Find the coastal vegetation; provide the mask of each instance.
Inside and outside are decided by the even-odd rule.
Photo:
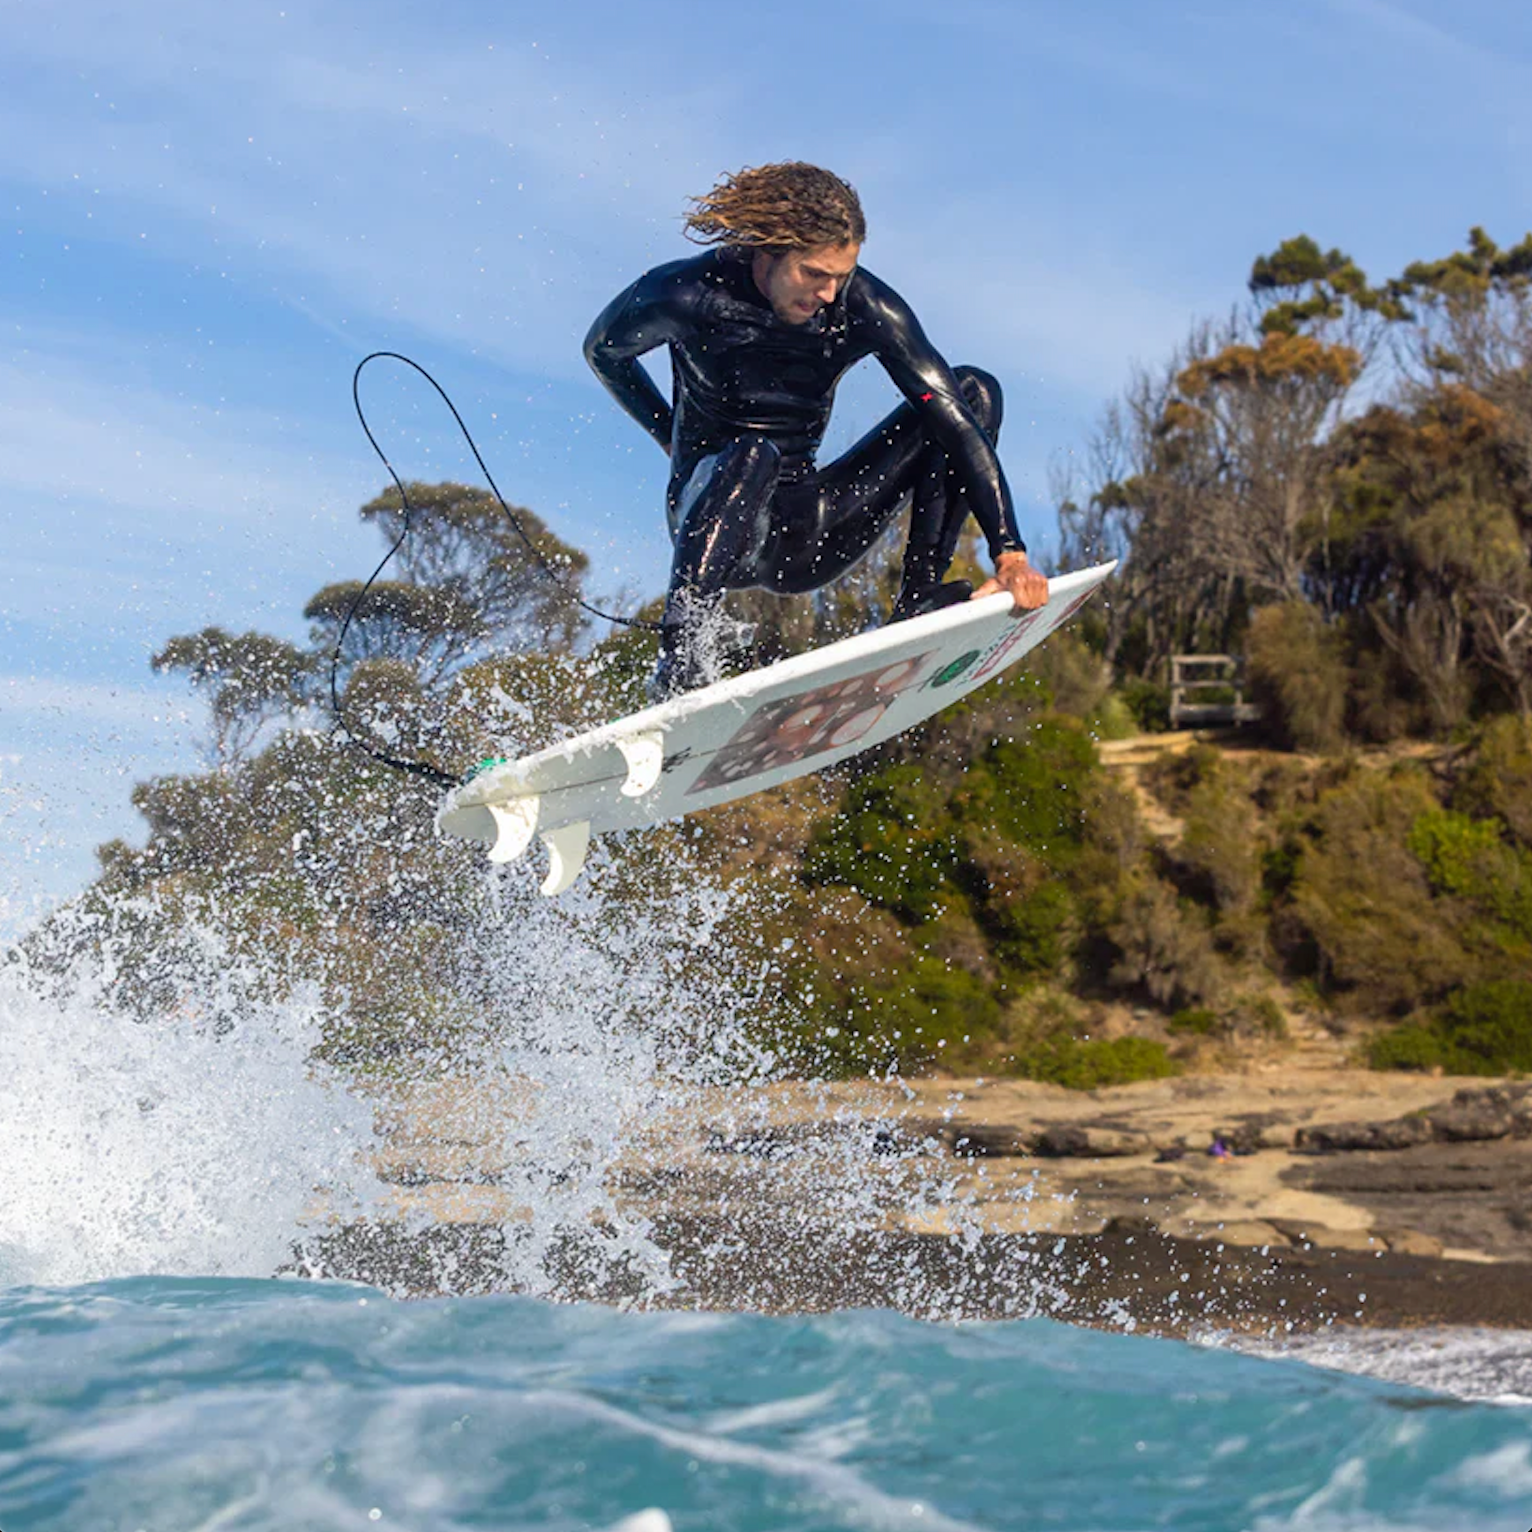
[[[817,779],[699,816],[688,831],[632,837],[601,876],[618,902],[662,877],[705,871],[735,894],[721,938],[760,979],[751,1001],[767,1058],[806,1072],[979,1069],[1088,1089],[1281,1046],[1295,1018],[1329,1027],[1376,1067],[1491,1073],[1532,1070],[1532,239],[1504,250],[1475,229],[1464,248],[1375,285],[1345,254],[1296,237],[1253,263],[1247,309],[1195,327],[1173,356],[1136,374],[1058,488],[1058,565],[1120,559],[1111,593],[1014,671],[915,731]],[[480,857],[432,832],[438,787],[388,768],[356,744],[460,774],[485,754],[514,754],[637,705],[653,641],[629,629],[596,635],[538,564],[580,592],[588,560],[521,509],[535,557],[489,494],[452,484],[410,484],[413,522],[386,581],[329,585],[306,604],[307,643],[213,628],[168,639],[153,663],[183,676],[207,701],[206,771],[137,786],[147,842],[101,847],[102,875],[83,902],[120,944],[123,1003],[146,1015],[167,1004],[165,961],[197,915],[325,989],[329,1052],[362,1066],[489,1039],[517,1022],[463,938],[493,903]],[[1170,655],[1240,654],[1261,724],[1214,743],[1175,738],[1130,760],[1117,742],[1166,730]],[[759,662],[849,631],[892,594],[898,550],[890,540],[847,585],[807,598],[741,597]],[[405,512],[393,490],[360,511],[392,544]],[[75,941],[57,921],[36,943]]]

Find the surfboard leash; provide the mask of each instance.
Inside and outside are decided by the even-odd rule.
[[[405,497],[403,523],[399,535],[352,601],[341,624],[332,655],[329,676],[330,699],[334,721],[331,734],[341,731],[344,735],[342,743],[354,746],[382,765],[417,776],[441,786],[457,787],[459,779],[430,763],[393,755],[351,731],[346,724],[344,710],[339,694],[337,676],[343,642],[350,625],[366,595],[403,543],[409,531],[412,509]]]
[[[329,679],[330,698],[337,728],[345,729],[344,714],[338,691],[338,669],[345,635],[367,594],[408,537],[414,512],[405,485],[371,430],[360,399],[360,378],[367,365],[382,358],[400,362],[416,371],[433,387],[455,420],[499,506],[542,573],[577,608],[615,625],[660,633],[661,623],[611,614],[591,604],[569,587],[533,540],[519,518],[503,496],[465,421],[444,388],[421,364],[398,352],[382,350],[368,354],[357,364],[352,377],[353,404],[363,432],[399,492],[402,510],[402,523],[399,535],[352,601],[341,624],[333,651]],[[346,729],[347,740],[381,763],[448,787],[458,786],[460,779],[427,762],[398,757],[380,749]]]

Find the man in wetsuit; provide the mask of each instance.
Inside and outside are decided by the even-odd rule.
[[[672,458],[666,508],[675,553],[651,695],[657,700],[713,680],[705,635],[727,589],[759,586],[785,594],[811,591],[843,575],[869,550],[905,503],[913,507],[894,621],[1004,589],[1025,609],[1046,601],[1047,580],[1029,564],[994,446],[1001,418],[1001,390],[993,377],[972,367],[948,368],[901,297],[857,263],[866,227],[856,192],[836,175],[808,164],[789,162],[740,171],[699,199],[685,226],[692,239],[718,248],[655,268],[617,296],[598,317],[585,340],[585,356],[612,395]],[[815,461],[840,376],[868,355],[880,361],[906,401],[843,456],[822,468]],[[985,536],[996,574],[979,588],[943,580],[970,512]],[[674,380],[673,404],[666,401],[638,358],[668,344]]]

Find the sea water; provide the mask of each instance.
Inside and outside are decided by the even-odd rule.
[[[1532,1423],[1526,1413],[1307,1366],[1043,1321],[931,1325],[880,1311],[807,1318],[627,1312],[519,1297],[407,1302],[339,1283],[145,1277],[72,1287],[13,1289],[0,1297],[0,1524],[9,1532],[179,1532],[183,1529],[607,1529],[911,1529],[1005,1528],[1348,1529],[1524,1530],[1532,1516]]]
[[[532,1220],[501,1295],[413,1300],[335,1280],[277,1279],[318,1216],[372,1217],[386,1191],[371,1177],[372,1107],[312,1061],[321,1005],[301,984],[270,985],[200,931],[187,930],[171,1000],[151,1018],[122,1014],[110,952],[66,975],[34,972],[17,948],[0,967],[0,1528],[5,1532],[210,1532],[214,1529],[674,1529],[985,1528],[1516,1529],[1532,1524],[1532,1369],[1524,1337],[1457,1335],[1413,1339],[1338,1332],[1294,1344],[1318,1362],[1035,1321],[926,1323],[884,1311],[821,1316],[642,1311],[564,1302],[541,1257],[567,1231],[602,1219],[624,1259],[663,1291],[666,1256],[608,1194],[611,1168],[654,1110],[749,1063],[714,984],[689,994],[675,946],[706,941],[711,915],[703,905],[616,927],[588,893],[555,911],[529,904],[504,923],[519,1023],[496,1062],[538,1082],[540,1113],[515,1143],[514,1188]],[[670,1049],[646,1015],[676,1020],[701,1005],[714,1042]],[[833,1212],[853,1224],[867,1167],[848,1146]]]

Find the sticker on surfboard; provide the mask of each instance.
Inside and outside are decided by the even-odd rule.
[[[923,654],[870,672],[770,701],[760,706],[716,755],[688,791],[694,794],[810,759],[827,751],[859,743],[886,713],[897,695],[919,683],[931,655]]]

